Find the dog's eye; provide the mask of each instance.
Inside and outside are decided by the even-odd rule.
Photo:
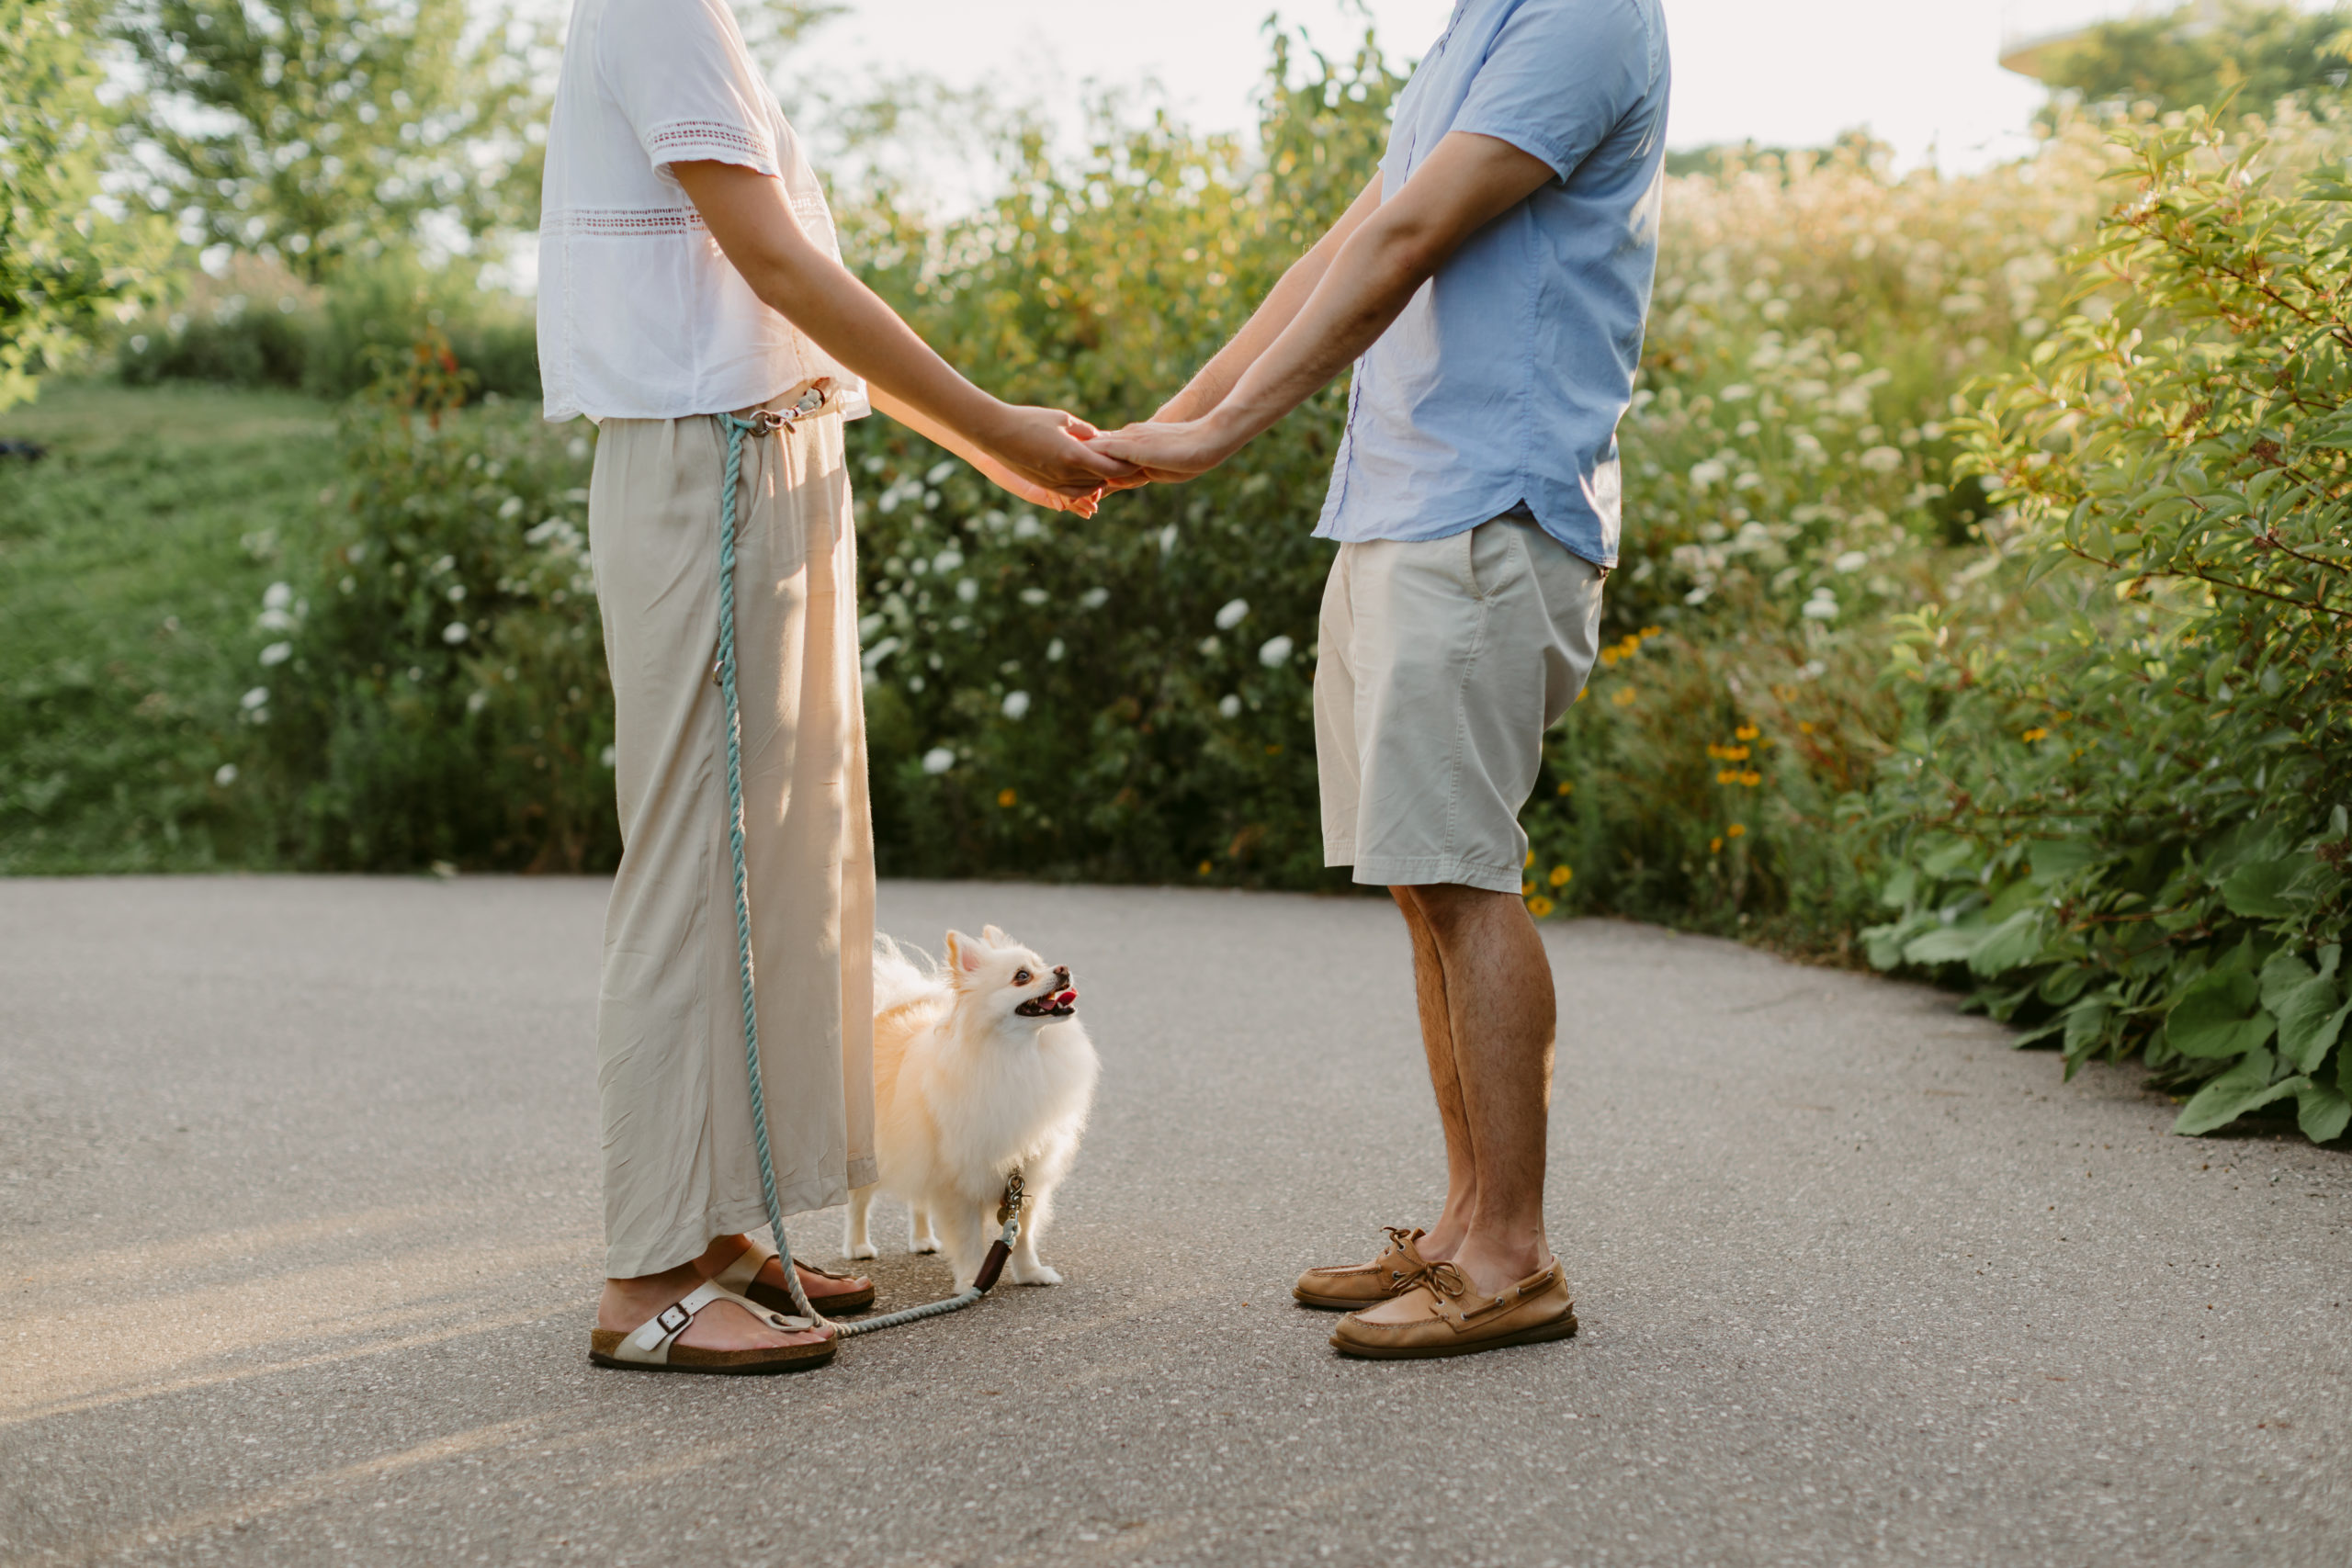
[[[1026,984],[1032,980],[1033,976],[1030,971],[1024,967],[1017,971],[1013,978],[1016,985]]]

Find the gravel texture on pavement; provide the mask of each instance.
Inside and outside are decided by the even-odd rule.
[[[1371,1258],[1382,1225],[1433,1219],[1443,1177],[1397,917],[1378,899],[962,884],[886,885],[884,928],[934,950],[944,927],[998,922],[1074,970],[1105,1070],[1092,1130],[1044,1251],[1067,1285],[999,1291],[967,1314],[847,1344],[831,1370],[778,1380],[709,1380],[594,1371],[584,1359],[600,1248],[592,1030],[605,883],[581,880],[188,879],[0,882],[0,1562],[35,1563],[1365,1564],[2346,1564],[2352,1549],[2352,1159],[2268,1133],[2196,1142],[2168,1135],[2175,1107],[2128,1070],[2095,1069],[2075,1082],[1933,990],[1786,964],[1730,943],[1604,921],[1546,927],[1563,997],[1549,1216],[1584,1322],[1577,1339],[1452,1362],[1358,1363],[1328,1349],[1330,1317],[1292,1306],[1288,1283],[1308,1263]],[[945,1293],[945,1266],[905,1254],[903,1210],[884,1205],[875,1273],[887,1308]],[[797,1219],[796,1247],[834,1260],[838,1213]]]

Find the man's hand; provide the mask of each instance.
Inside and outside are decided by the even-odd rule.
[[[1182,423],[1138,423],[1094,437],[1087,443],[1096,453],[1134,465],[1148,481],[1167,483],[1186,481],[1220,465],[1242,445],[1212,416]]]

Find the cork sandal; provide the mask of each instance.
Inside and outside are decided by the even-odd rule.
[[[753,1243],[711,1281],[773,1311],[788,1314],[797,1311],[787,1288],[761,1281],[758,1275],[776,1254]],[[810,1294],[810,1306],[826,1316],[867,1311],[876,1302],[876,1290],[870,1280],[854,1290],[836,1293]],[[831,1281],[852,1282],[857,1277],[838,1273],[796,1259],[795,1266],[806,1275]]]
[[[758,1375],[812,1370],[831,1362],[837,1351],[837,1341],[830,1337],[820,1341],[733,1350],[711,1350],[675,1343],[702,1310],[721,1302],[731,1303],[769,1326],[786,1332],[806,1331],[818,1325],[811,1319],[775,1313],[711,1280],[632,1331],[593,1329],[590,1360],[599,1366],[620,1369],[723,1375]]]

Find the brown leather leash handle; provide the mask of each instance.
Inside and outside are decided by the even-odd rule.
[[[1009,1257],[1009,1249],[1003,1240],[1000,1239],[991,1244],[982,1264],[975,1276],[974,1289],[984,1293],[992,1288]]]

